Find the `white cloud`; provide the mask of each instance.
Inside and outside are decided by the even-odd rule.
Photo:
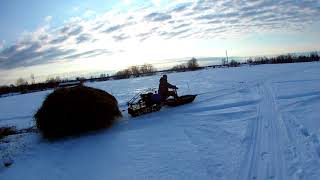
[[[126,5],[130,5],[132,2],[132,0],[120,0]]]
[[[88,18],[93,17],[96,15],[96,12],[92,10],[89,9],[85,11],[83,15],[84,18]]]
[[[79,11],[80,7],[78,6],[76,6],[72,8],[72,11],[77,12]]]
[[[83,18],[76,16],[72,17],[68,20],[65,20],[65,23],[67,23],[80,22],[82,19]]]
[[[45,18],[45,22],[48,23],[50,23],[52,19],[52,16],[46,16]]]
[[[4,47],[5,43],[5,40],[1,40],[3,41],[0,41],[0,50]]]
[[[160,6],[161,2],[161,0],[151,0],[154,5],[156,6]]]

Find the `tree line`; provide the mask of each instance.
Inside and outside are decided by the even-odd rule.
[[[121,70],[115,73],[113,77],[113,79],[124,79],[132,77],[136,77],[145,76],[153,75],[156,71],[156,70],[153,65],[149,64],[145,64],[141,66],[132,66],[123,70]]]
[[[15,85],[11,84],[10,86],[0,86],[0,95],[12,93],[25,93],[44,90],[50,89],[58,87],[60,83],[65,82],[70,82],[79,81],[83,82],[88,81],[106,81],[112,79],[124,79],[133,77],[137,77],[153,75],[158,72],[156,68],[151,64],[145,64],[141,66],[132,66],[128,68],[118,71],[114,75],[110,76],[107,74],[102,73],[97,77],[92,76],[89,78],[82,77],[78,77],[73,80],[67,79],[61,79],[59,76],[47,78],[46,82],[35,82],[35,77],[32,73],[30,77],[30,82],[23,78],[17,78]],[[250,58],[245,62],[241,63],[234,60],[231,60],[228,64],[220,65],[206,66],[209,67],[236,67],[242,64],[256,65],[263,64],[271,64],[290,63],[305,62],[320,61],[318,53],[314,52],[307,55],[300,55],[298,56],[289,54],[287,55],[281,55],[274,57],[260,57]],[[169,72],[178,72],[191,71],[198,70],[204,68],[199,66],[198,60],[195,58],[193,58],[184,63],[176,65],[169,69],[164,71]]]
[[[292,63],[307,62],[320,61],[320,58],[317,52],[313,52],[308,55],[294,55],[290,54],[286,55],[281,55],[274,57],[262,57],[250,58],[247,60],[247,64],[253,65],[264,64],[275,64]]]
[[[3,86],[0,86],[0,95],[14,93],[23,93],[21,94],[28,93],[37,91],[41,91],[58,87],[60,83],[69,82],[75,82],[77,81],[82,82],[91,81],[89,82],[100,81],[106,81],[112,79],[121,79],[133,77],[147,76],[152,75],[157,71],[152,64],[145,64],[141,66],[132,66],[124,70],[119,71],[114,74],[115,75],[109,76],[109,74],[102,73],[97,77],[91,76],[90,78],[80,77],[76,77],[76,78],[72,80],[67,78],[63,79],[58,76],[54,77],[48,77],[44,82],[40,82],[36,83],[35,81],[35,77],[32,73],[29,81],[25,78],[18,78],[15,83],[8,86],[7,85]]]

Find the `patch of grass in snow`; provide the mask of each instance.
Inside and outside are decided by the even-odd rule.
[[[22,129],[17,130],[15,126],[11,126],[9,127],[0,127],[0,140],[8,136],[18,134],[29,133],[33,132],[37,132],[37,129],[34,127],[33,127]]]
[[[18,132],[14,126],[10,127],[0,127],[0,140],[7,136],[15,134],[17,134],[17,132]]]

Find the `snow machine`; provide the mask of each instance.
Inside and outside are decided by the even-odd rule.
[[[128,105],[128,113],[132,116],[134,117],[153,112],[160,111],[161,107],[165,105],[173,107],[193,102],[197,95],[187,95],[181,96],[175,99],[168,99],[164,102],[161,102],[161,98],[160,96],[155,89],[148,89],[148,90],[141,92],[137,94],[127,103]]]
[[[152,112],[159,111],[161,108],[161,103],[159,94],[155,93],[157,92],[153,90],[155,89],[148,89],[148,90],[141,92],[137,94],[127,103],[128,105],[128,112],[131,116],[135,117],[140,115]]]

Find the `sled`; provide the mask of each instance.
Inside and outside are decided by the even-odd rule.
[[[159,111],[162,107],[163,106],[168,105],[166,106],[174,107],[182,105],[193,102],[197,95],[187,95],[181,96],[175,99],[168,99],[164,102],[161,102],[161,98],[159,94],[154,90],[156,89],[148,89],[148,90],[141,92],[137,94],[127,103],[128,107],[128,114],[129,114],[133,117],[134,117],[149,113]]]
[[[193,102],[197,95],[183,95],[185,96],[181,96],[175,99],[170,99],[166,100],[165,104],[169,106],[174,107],[182,105]]]

